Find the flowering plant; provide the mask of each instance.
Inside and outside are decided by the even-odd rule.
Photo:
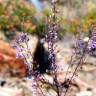
[[[57,94],[57,96],[61,96],[61,95],[60,91],[62,87],[63,88],[65,89],[65,93],[64,96],[66,96],[66,92],[67,93],[69,88],[72,83],[72,81],[74,77],[75,74],[76,76],[76,73],[81,65],[82,65],[83,61],[84,58],[86,53],[93,51],[93,49],[96,49],[96,31],[92,31],[90,35],[90,36],[87,37],[83,39],[81,36],[80,38],[81,34],[79,34],[80,36],[78,37],[77,35],[77,39],[75,47],[76,47],[71,57],[67,70],[65,75],[65,79],[63,83],[64,84],[61,84],[59,83],[57,77],[58,79],[58,73],[56,62],[56,55],[54,51],[54,46],[56,42],[58,37],[57,35],[58,27],[57,29],[56,18],[56,11],[55,7],[56,9],[55,3],[56,5],[56,1],[52,0],[52,7],[53,7],[52,9],[53,13],[51,17],[52,17],[50,21],[50,23],[48,27],[48,32],[46,36],[46,40],[48,44],[49,57],[48,59],[50,60],[52,67],[51,66],[52,72],[50,74],[52,73],[53,79],[53,84],[55,87]],[[33,62],[34,64],[33,60],[34,56],[33,55],[33,51],[31,51],[31,47],[29,46],[35,45],[31,43],[33,42],[30,42],[31,38],[31,36],[29,34],[25,33],[21,33],[21,34],[17,36],[15,40],[13,48],[14,47],[17,51],[17,58],[22,58],[24,60],[26,67],[28,70],[28,74],[32,76],[33,84],[34,88],[36,88],[37,90],[38,84],[37,80],[40,80],[42,76],[40,77],[39,77],[41,74],[36,75],[33,69]],[[67,78],[68,73],[70,69],[74,64],[75,66],[75,67],[71,75]],[[78,62],[75,63],[73,59],[74,59]],[[41,91],[42,95],[45,96],[42,92],[42,89]],[[35,90],[37,92],[32,92],[35,93],[39,93]],[[36,94],[33,96],[37,96]],[[33,49],[35,49],[34,47]],[[37,61],[36,63],[38,63]],[[93,28],[94,30],[94,27]]]

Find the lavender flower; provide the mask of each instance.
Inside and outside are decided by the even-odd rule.
[[[78,45],[78,48],[84,48],[84,41],[80,39],[78,41],[77,47]]]
[[[29,90],[31,91],[32,95],[33,96],[42,96],[39,91],[38,85],[37,84],[36,79],[33,75],[30,79],[28,78],[27,77],[28,82],[27,85]]]
[[[29,41],[29,38],[27,33],[23,33],[23,32],[17,36],[16,39],[17,44],[18,43],[25,42]]]
[[[90,39],[88,43],[88,48],[91,52],[93,50],[91,49],[96,49],[96,24],[94,24],[91,31],[90,32],[90,36],[91,34]]]
[[[96,49],[96,41],[90,40],[88,44],[88,48],[91,52],[92,49]]]
[[[22,33],[18,35],[17,34],[15,41],[13,43],[13,48],[16,49],[17,53],[16,51],[16,57],[19,58],[23,59],[24,60],[24,64],[30,69],[32,68],[33,57],[32,56],[31,50],[28,43],[30,41],[30,37],[32,37],[26,33]]]

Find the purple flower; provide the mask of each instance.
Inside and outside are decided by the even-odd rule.
[[[84,48],[85,44],[84,45],[85,42],[81,39],[80,38],[77,42],[76,47],[82,49]]]
[[[21,34],[16,37],[16,42],[18,43],[22,42],[26,42],[29,41],[29,37],[27,33],[23,33],[23,31]]]
[[[96,41],[90,40],[88,44],[88,48],[91,52],[92,49],[96,49]]]
[[[29,35],[26,33],[22,33],[18,35],[17,34],[15,41],[13,43],[13,48],[16,49],[16,58],[20,58],[24,60],[24,65],[25,63],[26,67],[29,66],[27,67],[31,69],[32,68],[33,58],[32,54],[31,53],[31,49],[29,48],[29,44],[28,43],[30,39],[30,35]]]
[[[17,51],[16,58],[24,58],[22,53],[18,52]]]
[[[50,53],[49,55],[49,59],[55,59],[55,54],[54,53]]]

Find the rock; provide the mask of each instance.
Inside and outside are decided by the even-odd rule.
[[[1,88],[3,87],[0,87],[0,96],[23,96],[23,95],[22,91],[23,93],[22,89],[18,89],[6,87]]]
[[[4,33],[0,31],[0,40],[6,40],[6,38],[4,34],[2,34]]]
[[[92,92],[90,91],[81,91],[81,92],[76,94],[76,96],[92,96]]]
[[[0,49],[0,75],[5,76],[5,77],[9,75],[10,72],[10,75],[18,76],[22,75],[20,76],[25,76],[26,70],[24,64],[21,59],[16,59],[16,53],[14,49],[10,47],[10,45],[4,41],[2,40],[0,40],[0,46],[1,44]]]

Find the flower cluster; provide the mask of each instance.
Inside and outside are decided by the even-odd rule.
[[[49,27],[49,32],[48,32],[46,40],[47,40],[49,53],[49,59],[51,63],[52,67],[52,69],[56,69],[55,58],[54,48],[54,44],[57,40],[58,36],[57,35],[57,26],[54,21],[54,23],[53,23],[52,21],[52,23]]]
[[[90,35],[90,39],[88,43],[88,48],[89,50],[96,49],[96,25],[94,25],[93,28],[90,33],[91,37]]]
[[[37,91],[39,91],[38,88],[37,81],[36,83],[35,77],[32,77],[31,81],[32,79],[32,84],[31,82],[32,86],[31,85],[32,89],[31,87],[32,95],[33,96],[39,96],[41,94]]]
[[[23,32],[17,36],[16,39],[17,43],[19,43],[28,42],[29,40],[28,34],[27,33],[23,33]]]
[[[88,44],[88,48],[91,52],[92,49],[96,49],[96,41],[90,40]]]
[[[49,57],[49,59],[54,67],[55,67],[55,58],[54,47],[54,43],[57,41],[58,37],[57,33],[58,29],[56,22],[56,6],[55,5],[57,0],[52,0],[52,11],[53,13],[51,17],[52,17],[51,20],[49,27],[48,25],[49,31],[47,35],[47,39],[46,37],[48,43]]]
[[[91,27],[91,31],[90,29],[87,37],[79,38],[78,38],[77,45],[75,46],[79,47],[77,49],[77,51],[80,55],[80,50],[83,54],[84,51],[86,51],[86,53],[92,55],[92,56],[96,56],[96,24],[93,24]],[[81,37],[81,33],[80,36],[79,37]]]
[[[32,66],[33,58],[32,57],[31,50],[28,43],[30,40],[30,35],[29,35],[26,33],[22,33],[18,35],[17,35],[15,39],[15,43],[14,41],[12,47],[16,49],[17,52],[16,55],[17,58],[20,58],[24,60],[24,64],[26,64],[26,67],[31,68]]]

